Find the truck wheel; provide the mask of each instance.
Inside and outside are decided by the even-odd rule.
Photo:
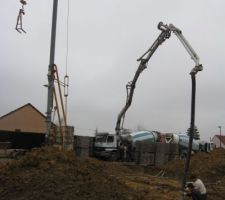
[[[112,161],[117,161],[118,159],[118,157],[117,152],[112,152],[110,159]]]

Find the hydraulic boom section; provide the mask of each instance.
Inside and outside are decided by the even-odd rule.
[[[183,35],[181,30],[177,28],[172,24],[169,24],[168,28],[176,35],[184,47],[191,57],[195,63],[195,67],[191,70],[190,74],[195,74],[199,71],[202,71],[203,69],[202,65],[199,62],[199,58],[197,54],[186,39],[185,38]]]
[[[137,61],[140,61],[140,63],[132,81],[127,83],[126,87],[127,89],[127,98],[125,106],[122,109],[117,118],[116,128],[115,128],[117,136],[118,135],[120,135],[120,131],[124,128],[121,125],[121,121],[125,116],[126,111],[127,111],[130,106],[131,105],[135,87],[140,74],[147,66],[149,60],[159,46],[160,45],[167,39],[170,38],[171,32],[171,31],[168,26],[165,26],[161,21],[158,25],[158,29],[162,31],[161,32],[160,34],[153,44]]]
[[[177,28],[172,24],[167,25],[162,23],[164,22],[160,22],[158,25],[158,29],[162,31],[161,32],[160,34],[153,44],[137,61],[140,61],[140,63],[132,81],[130,82],[126,85],[127,93],[127,98],[125,106],[123,107],[118,116],[115,130],[117,135],[120,135],[121,131],[122,129],[123,131],[123,122],[120,121],[124,121],[126,111],[127,111],[130,106],[131,105],[135,87],[137,81],[141,73],[147,66],[149,60],[156,50],[165,40],[170,38],[172,32],[176,35],[195,63],[195,67],[191,70],[190,75],[195,75],[198,71],[202,71],[203,69],[202,65],[199,62],[199,57],[189,43],[182,34],[181,30]]]

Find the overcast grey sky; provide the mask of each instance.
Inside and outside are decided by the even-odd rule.
[[[69,33],[68,72],[70,79],[68,106],[68,118],[69,124],[75,126],[77,134],[91,135],[97,127],[99,131],[114,131],[118,114],[124,105],[126,98],[125,84],[131,81],[139,64],[136,60],[141,55],[149,48],[161,32],[156,28],[160,20],[167,24],[172,23],[183,31],[183,34],[198,54],[205,70],[197,74],[196,109],[196,124],[203,140],[208,138],[219,132],[218,125],[222,126],[222,132],[225,131],[225,111],[224,107],[225,97],[225,61],[224,57],[225,43],[225,28],[224,24],[225,14],[225,0],[156,0],[74,0],[70,1]],[[1,46],[0,61],[0,87],[1,91],[0,106],[0,116],[5,114],[29,102],[42,112],[46,113],[47,101],[47,90],[43,85],[47,83],[47,73],[49,61],[52,7],[53,0],[28,0],[25,8],[26,14],[23,18],[23,26],[28,34],[19,34],[15,29],[17,15],[21,5],[18,0],[11,0],[3,2],[0,8],[1,16],[0,20],[1,32],[0,42]],[[148,63],[148,68],[141,74],[137,84],[132,104],[126,115],[125,128],[135,129],[138,125],[150,130],[157,130],[163,132],[185,132],[190,125],[191,95],[191,78],[189,73],[195,64],[174,34],[170,39],[161,45]],[[65,74],[66,70],[67,0],[59,0],[55,62],[58,66],[61,79]]]

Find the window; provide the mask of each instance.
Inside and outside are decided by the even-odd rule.
[[[114,142],[114,136],[108,136],[107,143],[110,143]]]
[[[96,142],[106,142],[107,136],[97,136],[96,138]]]

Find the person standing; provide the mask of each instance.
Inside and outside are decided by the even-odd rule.
[[[201,199],[203,200],[207,200],[207,191],[205,186],[201,179],[200,180],[196,174],[192,174],[190,177],[191,181],[193,181],[193,183],[195,190],[199,191],[201,194]]]
[[[124,153],[123,151],[124,154],[123,155],[123,161],[126,162],[127,162],[127,144],[124,144],[123,149]]]

